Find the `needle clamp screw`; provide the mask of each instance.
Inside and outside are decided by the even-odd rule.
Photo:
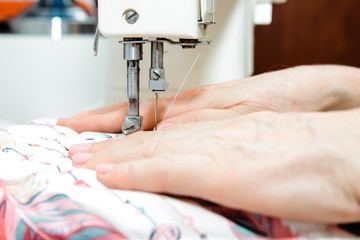
[[[139,17],[138,13],[134,10],[130,9],[130,10],[125,11],[124,15],[125,19],[125,21],[129,24],[134,24],[138,21]]]

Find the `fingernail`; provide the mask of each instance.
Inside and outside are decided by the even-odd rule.
[[[84,152],[88,152],[92,145],[93,144],[75,144],[70,147],[69,152],[70,154],[74,154]]]
[[[59,121],[57,122],[62,122],[63,123],[68,121],[72,118],[62,118],[57,120]]]
[[[105,174],[109,172],[113,169],[114,165],[112,164],[99,164],[98,166],[97,164],[96,171],[97,173],[101,174]]]
[[[75,153],[72,158],[73,163],[78,164],[83,164],[87,162],[92,158],[93,154],[92,153],[82,152],[78,152],[80,153]]]
[[[158,125],[157,129],[160,130],[168,127],[173,125],[173,123],[164,123],[159,125]]]
[[[68,120],[65,118],[61,118],[63,119],[58,119],[57,123],[55,124],[58,125],[62,125]]]

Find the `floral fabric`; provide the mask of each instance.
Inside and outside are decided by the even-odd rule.
[[[9,126],[0,129],[0,239],[112,239],[228,239],[273,238],[345,237],[350,235],[333,226],[298,223],[225,208],[202,200],[185,198],[178,198],[141,192],[112,190],[105,187],[96,180],[95,173],[90,170],[74,168],[67,156],[69,147],[73,144],[80,143],[91,143],[110,139],[116,135],[89,132],[78,134],[73,130],[55,125],[55,120],[38,120],[26,124]]]

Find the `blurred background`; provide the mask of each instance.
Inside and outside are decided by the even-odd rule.
[[[255,74],[262,73],[270,70],[274,70],[299,65],[329,63],[350,65],[360,67],[360,0],[288,0],[286,4],[274,5],[273,20],[272,24],[268,26],[256,26],[255,31]]]
[[[105,51],[97,58],[93,57],[92,45],[97,22],[95,0],[0,0],[0,124],[4,125],[8,122],[24,122],[36,118],[50,118],[73,115],[86,108],[96,108],[102,105],[101,97],[104,93],[103,74],[107,58],[104,54],[106,50],[106,46],[101,46]]]

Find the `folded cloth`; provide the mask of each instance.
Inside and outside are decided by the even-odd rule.
[[[10,126],[0,129],[0,239],[215,239],[272,238],[349,237],[347,233],[333,226],[298,223],[225,208],[202,200],[185,198],[176,198],[169,196],[133,191],[110,190],[98,182],[94,171],[85,169],[74,168],[67,156],[69,147],[73,144],[99,142],[118,136],[114,134],[87,132],[79,134],[70,129],[55,125],[56,120],[36,120],[26,124]]]

